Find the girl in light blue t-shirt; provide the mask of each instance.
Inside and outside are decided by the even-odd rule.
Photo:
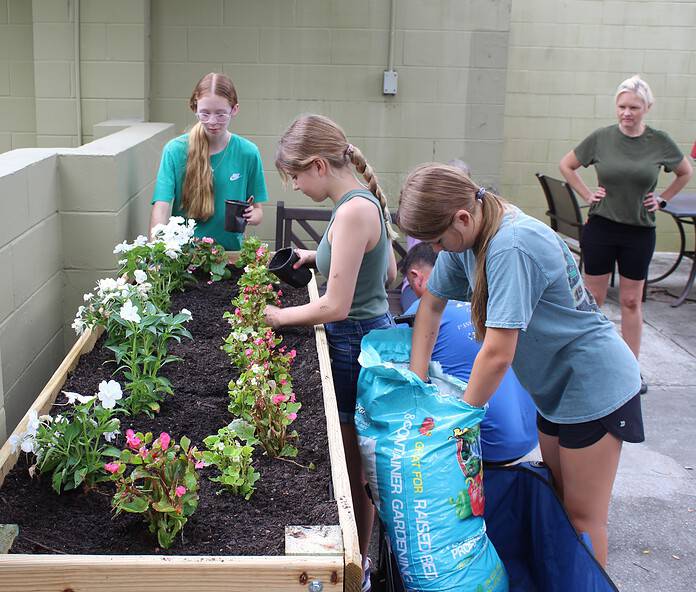
[[[228,126],[239,110],[236,90],[231,80],[223,73],[208,73],[198,82],[189,101],[189,106],[199,120],[189,132],[169,141],[164,148],[152,200],[150,231],[159,223],[166,224],[171,214],[195,219],[197,223],[195,235],[211,237],[230,251],[240,249],[243,234],[225,231],[225,200],[251,203],[242,213],[248,224],[260,225],[263,215],[261,204],[268,200],[260,155],[256,146],[248,140],[229,131]]]
[[[397,223],[406,234],[431,243],[439,255],[416,316],[410,368],[426,380],[427,369],[447,299],[471,300],[471,313],[478,340],[484,342],[473,366],[464,401],[475,406],[483,406],[495,391],[508,368],[512,366],[522,386],[530,393],[537,408],[537,424],[542,457],[553,473],[555,485],[577,531],[589,533],[597,559],[603,566],[606,562],[608,506],[623,441],[639,442],[644,439],[639,395],[640,377],[636,359],[585,287],[576,264],[566,245],[549,227],[477,185],[456,168],[437,164],[421,165],[409,174],[402,190]]]

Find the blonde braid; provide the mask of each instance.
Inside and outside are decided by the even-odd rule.
[[[392,226],[390,213],[388,208],[387,199],[378,183],[378,181],[373,169],[369,164],[360,150],[351,144],[349,144],[346,150],[346,154],[359,173],[361,173],[367,183],[370,190],[378,199],[381,207],[387,233],[390,240],[396,240],[398,235]]]
[[[182,194],[183,208],[187,216],[199,220],[207,220],[214,214],[213,182],[212,169],[210,165],[210,150],[207,136],[201,123],[197,123],[191,130],[188,141],[188,152],[183,190]]]

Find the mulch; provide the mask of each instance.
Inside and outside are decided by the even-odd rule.
[[[313,329],[309,327],[279,329],[284,345],[298,350],[292,370],[294,388],[302,407],[293,425],[299,434],[297,462],[305,466],[314,463],[316,470],[309,470],[285,461],[266,457],[260,445],[255,453],[255,466],[262,476],[250,501],[224,492],[218,495],[219,486],[205,478],[216,470],[211,466],[201,470],[199,507],[169,550],[160,549],[140,515],[124,514],[114,518],[110,507],[115,485],[107,481],[91,491],[78,490],[56,495],[51,487],[50,474],[32,479],[28,472],[28,459],[23,453],[0,490],[0,523],[18,524],[21,531],[10,552],[19,553],[210,555],[284,555],[284,530],[286,525],[338,525],[337,507],[331,496],[331,473],[318,360]],[[184,360],[165,367],[163,373],[172,383],[175,395],[162,402],[161,411],[154,419],[144,417],[121,417],[121,430],[151,431],[155,437],[165,430],[177,441],[185,435],[201,450],[203,439],[228,423],[232,418],[228,411],[228,382],[238,377],[239,371],[220,348],[231,327],[222,317],[236,293],[239,273],[236,268],[232,280],[210,284],[201,282],[184,292],[172,296],[172,312],[187,308],[194,317],[187,327],[195,338],[175,345],[171,352]],[[110,379],[114,370],[111,353],[101,347],[103,337],[91,352],[83,356],[63,388],[86,395],[95,394],[100,381]],[[283,284],[283,306],[307,303],[307,289],[295,289]],[[59,413],[66,398],[60,393],[51,414]],[[123,436],[116,444],[123,446]]]

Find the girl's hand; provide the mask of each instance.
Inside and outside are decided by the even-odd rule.
[[[265,321],[271,328],[275,329],[279,328],[282,324],[280,318],[282,310],[278,307],[270,305],[267,305],[264,310],[264,317]]]
[[[294,249],[295,254],[300,258],[293,266],[294,269],[298,269],[303,266],[311,267],[315,266],[316,262],[316,251],[312,250],[298,249]]]
[[[256,204],[252,203],[254,199],[252,195],[247,201],[251,204],[244,210],[243,216],[247,221],[248,225],[259,225],[261,222],[263,217],[263,213],[261,204]]]
[[[643,204],[646,208],[648,212],[654,212],[658,210],[660,202],[657,195],[653,192],[651,192],[646,195],[648,196],[643,200]]]
[[[597,203],[606,196],[606,192],[605,188],[599,186],[596,191],[590,194],[589,198],[586,199],[587,203],[591,205]]]

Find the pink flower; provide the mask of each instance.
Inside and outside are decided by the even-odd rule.
[[[134,450],[138,449],[141,442],[140,438],[136,436],[134,431],[131,429],[126,430],[126,443],[128,447]]]
[[[280,384],[283,385],[285,385],[287,382],[288,381],[284,378],[280,380]]]
[[[145,459],[146,458],[148,454],[148,449],[145,447],[147,446],[143,446],[139,449],[138,453],[141,457],[141,458]]]
[[[295,358],[297,354],[295,349],[292,349],[289,353],[291,359],[293,359]]]
[[[204,460],[199,460],[194,465],[196,469],[200,469],[206,467],[207,465]]]
[[[245,350],[245,354],[248,358],[249,357],[253,354],[253,350],[250,348],[249,348]]]
[[[187,491],[186,487],[179,485],[175,490],[175,495],[178,497],[182,497]]]
[[[272,402],[276,405],[283,403],[286,399],[285,395],[279,394],[278,395],[274,395],[272,398]]]
[[[242,315],[242,313],[240,309],[238,308],[236,308],[234,314],[239,317],[243,316]]]
[[[294,421],[297,417],[297,413],[296,413],[292,412],[294,413],[289,413],[287,416],[289,420]]]
[[[263,257],[263,256],[265,253],[266,252],[264,247],[262,246],[256,250],[256,257],[258,258]]]
[[[218,249],[216,248],[212,248],[210,253],[214,255],[218,253]]]
[[[169,446],[171,438],[170,437],[168,433],[164,432],[162,432],[159,437],[160,445],[162,450],[167,450]]]
[[[118,462],[112,462],[104,465],[104,469],[108,472],[112,474],[115,474],[120,468],[120,463]]]
[[[267,361],[266,360],[263,364],[264,369],[269,369],[269,362]]]
[[[253,343],[256,345],[262,345],[264,342],[262,338],[258,338],[253,341]]]
[[[293,391],[290,395],[290,399],[289,400],[294,403],[296,400],[296,396],[294,392]]]
[[[277,294],[280,298],[283,294],[282,290],[279,289],[277,293]]]
[[[267,286],[268,291],[269,290],[272,290],[273,288],[272,284],[269,283]]]
[[[213,282],[214,281],[210,280],[206,282],[208,284],[206,285],[211,285]]]
[[[205,243],[210,244],[214,244],[214,239],[209,237],[202,237],[200,240]]]

